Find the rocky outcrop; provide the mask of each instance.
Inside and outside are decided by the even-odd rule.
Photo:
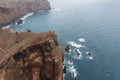
[[[40,10],[49,10],[50,8],[50,3],[46,0],[1,0],[0,3],[0,26],[6,25],[11,23],[17,20],[21,17],[31,12],[36,12]]]
[[[28,32],[14,33],[13,31],[9,30],[1,30],[0,33],[1,34],[0,37],[0,80],[63,80],[63,73],[62,69],[63,55],[59,44],[58,43],[56,34],[54,32],[38,33]]]

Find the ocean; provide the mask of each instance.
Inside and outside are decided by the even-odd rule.
[[[70,0],[49,0],[51,4],[52,9],[48,11],[44,11],[36,13],[35,14],[31,13],[28,15],[29,17],[24,16],[22,19],[24,19],[24,23],[18,26],[12,26],[11,28],[18,32],[24,31],[26,32],[28,28],[34,32],[38,32],[55,31],[58,37],[58,40],[61,46],[64,53],[65,58],[64,65],[67,66],[67,72],[64,76],[64,80],[120,80],[120,5],[120,1],[118,0]],[[69,45],[71,49],[70,53],[68,54],[67,55],[64,51],[66,45]],[[81,54],[80,57],[77,57],[74,52],[75,49],[79,50],[80,54]],[[88,57],[88,52],[89,52],[93,55],[92,58]],[[73,62],[72,67],[69,61],[72,60]]]

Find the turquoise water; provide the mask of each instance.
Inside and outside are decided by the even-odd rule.
[[[99,0],[84,0],[86,1],[78,0],[50,0],[53,9],[50,11],[39,13],[34,14],[33,16],[29,17],[26,19],[24,24],[20,26],[12,26],[12,28],[16,31],[26,31],[27,28],[31,29],[34,32],[41,32],[48,31],[50,30],[55,31],[58,36],[58,39],[62,47],[63,51],[64,51],[65,46],[71,41],[77,42],[78,46],[80,45],[80,44],[84,46],[79,48],[76,46],[70,46],[72,50],[70,55],[65,54],[65,64],[67,67],[67,73],[65,76],[65,80],[120,80],[120,30],[120,2],[116,0],[109,0],[111,1],[103,0],[105,1]],[[67,62],[70,59],[72,59],[74,63],[74,68],[76,69],[77,73],[77,77],[73,78],[71,76],[69,65]],[[76,57],[73,52],[73,49],[77,49],[76,48],[80,50],[82,55],[81,59],[76,59]],[[93,59],[91,59],[87,58],[87,56],[86,52],[90,52],[94,55]],[[77,39],[81,38],[85,39],[85,42],[81,42]]]

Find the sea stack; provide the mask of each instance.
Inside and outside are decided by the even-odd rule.
[[[7,29],[8,30],[0,30],[0,80],[63,80],[63,71],[62,67],[63,61],[63,54],[59,44],[57,40],[57,36],[56,36],[55,32],[50,32],[52,31],[42,33],[26,32],[17,32],[17,34],[11,30]],[[16,40],[18,40],[18,41],[16,44]]]

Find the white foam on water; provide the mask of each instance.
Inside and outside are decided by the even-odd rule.
[[[92,56],[89,56],[85,57],[91,60],[95,59],[94,58],[94,55],[92,53]],[[90,52],[86,52],[87,56],[88,54]]]
[[[67,75],[63,73],[63,80],[65,80],[65,76]]]
[[[39,10],[38,13],[42,13],[42,14],[46,13],[46,10]],[[52,10],[47,10],[50,11]]]
[[[64,72],[63,74],[63,80],[65,80],[65,78],[66,74]],[[63,68],[64,70],[64,66],[63,64]]]
[[[85,40],[86,39],[82,38],[77,39],[81,42],[85,42]]]
[[[63,66],[63,70],[65,68],[66,60],[67,59],[64,59],[63,64],[62,68]],[[66,74],[64,72],[63,74],[63,80],[65,80],[65,78]]]
[[[4,27],[2,27],[3,31],[5,29],[9,29],[12,25],[11,23],[10,25],[8,25]]]
[[[73,68],[74,70],[74,66],[72,65],[70,65],[69,68],[70,72]]]
[[[95,59],[92,57],[87,57],[89,56],[85,57],[91,60]]]
[[[34,12],[30,12],[32,13],[29,13],[21,18],[21,20],[25,20],[26,19],[34,14]]]
[[[54,8],[48,11],[56,12],[57,11],[58,12],[63,11],[59,8]]]
[[[18,25],[16,21],[15,25],[20,26],[22,26],[25,22],[24,20],[22,23]]]
[[[84,47],[86,47],[80,44],[77,44],[77,43],[73,41],[70,41],[67,43],[74,47],[79,48]]]
[[[77,56],[73,59],[82,59],[82,56],[77,57],[79,56]]]
[[[62,66],[63,70],[65,66],[63,64]]]
[[[71,71],[71,75],[73,78],[77,77],[77,73],[76,69],[74,69]],[[74,73],[74,77],[73,75]]]
[[[82,55],[78,57],[77,55],[73,56],[74,59],[78,59],[79,60],[83,58],[83,56]]]
[[[78,72],[77,71],[74,67],[75,66],[70,66],[69,69],[70,72],[72,77],[74,78],[77,77]]]
[[[69,53],[66,52],[64,53],[70,55],[72,50],[71,48],[69,51]]]
[[[79,49],[74,49],[73,51],[75,54],[75,56],[73,56],[75,60],[76,59],[82,59],[83,58],[82,54]],[[75,51],[76,50],[77,50],[77,53],[78,51],[80,55],[78,56]]]
[[[37,11],[40,13],[43,11],[41,10]]]
[[[66,62],[70,65],[73,65],[74,64],[73,61],[71,63],[70,60],[69,60]]]

